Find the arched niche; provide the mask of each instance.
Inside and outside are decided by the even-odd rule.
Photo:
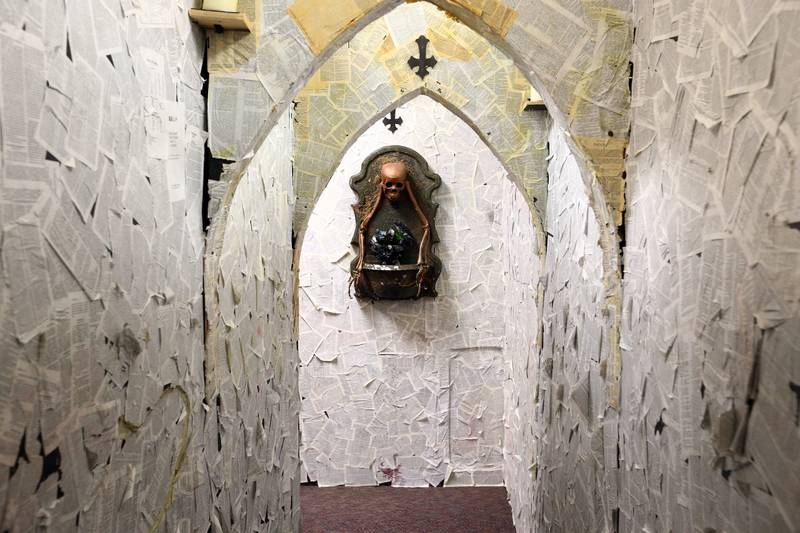
[[[416,98],[427,97],[435,101],[470,127],[484,145],[488,148],[503,167],[509,180],[516,186],[531,211],[531,217],[536,233],[537,248],[531,251],[541,259],[545,253],[546,237],[543,222],[531,197],[509,163],[510,154],[501,152],[490,137],[486,136],[471,118],[464,113],[464,109],[455,105],[437,92],[430,92],[422,86],[401,97],[376,113],[363,125],[345,140],[325,168],[329,172],[322,188],[311,195],[306,195],[301,192],[306,184],[296,182],[295,186],[297,202],[305,202],[303,213],[298,216],[296,209],[293,227],[295,235],[295,251],[294,260],[295,274],[299,275],[299,265],[309,217],[314,208],[328,181],[341,162],[345,154],[359,137],[377,122],[381,120],[391,111]],[[549,122],[549,118],[544,114],[540,114],[538,118],[541,122]],[[546,128],[542,133],[545,141],[549,132]],[[295,296],[299,295],[296,287]],[[299,284],[299,277],[295,278]]]
[[[612,342],[614,354],[608,365],[607,379],[616,384],[619,379],[619,347],[618,343],[620,287],[619,254],[616,224],[622,219],[623,159],[627,136],[628,96],[627,58],[630,52],[630,28],[629,13],[609,6],[578,15],[561,12],[568,20],[555,36],[551,28],[535,29],[536,24],[545,23],[542,14],[554,8],[541,2],[531,2],[539,10],[516,19],[505,35],[501,35],[471,10],[465,0],[456,5],[452,2],[431,2],[448,14],[452,24],[464,23],[479,37],[484,36],[499,50],[506,54],[540,93],[545,101],[557,127],[564,129],[579,166],[589,200],[601,229],[601,246],[605,255],[603,281],[606,291],[605,303],[614,325],[608,335]],[[232,166],[227,173],[227,188],[209,231],[206,261],[206,308],[209,319],[209,346],[213,346],[218,324],[218,305],[216,288],[220,274],[217,254],[225,240],[228,211],[243,175],[248,173],[249,157]],[[261,144],[299,90],[320,66],[320,62],[314,59],[298,77],[288,76],[296,81],[276,101],[253,147],[253,157],[258,158]],[[333,40],[317,58],[328,58],[345,37],[351,38],[357,31],[348,29]],[[215,348],[208,348],[209,387],[214,390]],[[548,35],[559,41],[558,45],[543,47],[542,40]],[[608,399],[612,406],[618,405],[618,393],[615,385]],[[384,2],[375,8],[392,9],[397,2]],[[369,31],[359,24],[368,20],[360,17],[358,30]],[[524,31],[518,27],[521,20],[526,21]],[[543,53],[554,48],[559,50],[550,55]],[[370,10],[370,15],[381,12]]]
[[[300,393],[306,400],[301,409],[304,469],[320,484],[387,482],[401,486],[417,483],[423,477],[432,484],[501,484],[505,437],[503,389],[508,378],[504,371],[511,356],[505,349],[506,326],[511,320],[532,329],[538,314],[536,292],[544,259],[535,253],[539,246],[533,215],[517,184],[510,180],[504,165],[472,126],[435,99],[420,95],[400,107],[410,126],[394,135],[376,120],[347,149],[315,206],[297,264],[300,275],[299,325]],[[437,299],[370,302],[347,295],[348,263],[352,257],[351,236],[355,220],[350,205],[355,200],[348,182],[374,150],[393,142],[419,152],[443,180],[434,197],[439,206],[437,221],[442,223],[437,254],[442,254],[444,266]],[[421,433],[437,444],[412,443],[405,454],[424,457],[424,465],[409,457],[392,460],[379,445],[347,466],[334,455],[360,426],[390,421],[372,411],[397,415],[397,428],[385,432],[393,443]],[[409,430],[415,415],[394,404],[426,405],[426,417]],[[511,300],[525,299],[529,313],[518,313],[515,320],[505,317]],[[484,451],[493,448],[494,452],[476,453],[463,445],[470,426]],[[477,398],[492,406],[480,417],[473,417],[470,406]],[[467,382],[475,365],[484,379],[474,390]],[[459,160],[475,161],[475,173],[458,172]],[[412,393],[395,393],[394,389],[409,390],[404,373],[393,370],[407,367]],[[442,394],[435,407],[424,404],[430,394]],[[421,129],[430,130],[435,142],[412,133]],[[523,275],[527,294],[513,283]],[[323,434],[336,440],[316,439],[323,425],[328,425]],[[341,387],[328,377],[335,374],[347,385]],[[375,463],[364,458],[375,452]],[[352,421],[361,412],[367,419]]]
[[[295,171],[295,187],[297,191],[313,191],[312,193],[298,192],[294,223],[294,231],[296,235],[297,251],[301,249],[310,214],[331,176],[352,144],[368,129],[388,115],[391,111],[416,98],[423,96],[435,101],[466,123],[489,149],[506,170],[509,179],[519,190],[529,206],[536,229],[540,237],[544,234],[542,220],[531,195],[517,175],[513,166],[509,162],[511,155],[500,150],[490,137],[486,136],[470,115],[466,115],[463,108],[459,108],[439,93],[420,87],[387,104],[384,108],[373,114],[367,121],[344,140],[321,172],[327,172],[327,178],[318,182],[309,177],[299,176]],[[539,238],[540,247],[536,251],[537,255],[542,255],[544,251],[544,239]],[[539,114],[540,122],[549,122],[545,114]],[[546,143],[547,129],[542,131],[544,143]],[[301,209],[296,208],[301,205]]]

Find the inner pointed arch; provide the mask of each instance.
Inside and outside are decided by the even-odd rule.
[[[475,395],[495,406],[494,413],[486,411],[487,424],[480,436],[501,449],[508,433],[501,410],[507,377],[501,370],[508,353],[505,347],[506,323],[499,312],[505,302],[526,300],[524,318],[535,325],[540,315],[535,290],[544,262],[534,254],[536,234],[527,207],[499,161],[473,129],[441,102],[420,95],[400,107],[407,125],[394,134],[377,121],[351,145],[315,207],[298,269],[303,280],[297,307],[301,389],[301,441],[302,477],[323,485],[352,484],[355,479],[338,468],[332,447],[318,438],[316,421],[329,420],[337,424],[327,436],[351,434],[347,413],[371,388],[366,379],[345,388],[334,400],[319,391],[325,386],[326,375],[358,375],[363,371],[392,388],[376,400],[374,412],[379,412],[379,401],[391,404],[396,390],[404,391],[392,380],[398,362],[425,356],[425,367],[453,389],[453,398]],[[443,181],[433,201],[440,204],[436,222],[442,238],[436,250],[445,263],[436,298],[400,302],[354,299],[346,290],[352,249],[351,230],[357,221],[350,206],[355,198],[348,184],[354,174],[363,175],[364,163],[386,144],[397,144],[419,152]],[[430,485],[458,483],[447,472],[480,469],[484,476],[494,471],[496,481],[476,477],[475,484],[502,482],[501,454],[473,454],[455,449],[467,429],[439,423],[454,415],[449,402],[438,402],[429,417],[410,426],[402,422],[386,432],[394,442],[408,430],[418,432],[417,424],[439,428],[437,441],[455,445],[431,446],[419,441],[406,452],[425,459],[422,467],[403,461],[405,479],[422,479],[417,469],[423,467]],[[379,483],[385,475],[382,467],[393,463],[379,451],[366,462],[359,461],[359,484]],[[461,363],[486,370],[486,389],[477,394],[462,386],[464,373],[458,369]],[[440,340],[460,336],[464,329],[474,333],[468,359],[453,356]],[[419,329],[408,325],[409,317],[417,316],[423,325]],[[509,265],[526,264],[508,277]],[[392,479],[392,484],[402,486],[403,479]],[[399,392],[406,402],[412,393]],[[398,374],[400,380],[412,372]]]
[[[347,152],[365,132],[377,124],[392,111],[418,97],[428,97],[457,117],[473,131],[484,145],[488,148],[503,168],[508,178],[518,189],[529,207],[537,238],[538,249],[534,252],[543,257],[546,239],[542,220],[537,210],[533,199],[520,180],[509,166],[507,157],[498,150],[492,139],[484,134],[481,130],[463,110],[435,91],[431,91],[424,87],[419,87],[405,94],[376,113],[359,128],[347,141],[339,151],[329,166],[330,170],[322,179],[321,185],[312,197],[305,198],[298,196],[295,211],[294,229],[296,236],[295,264],[297,265],[302,251],[302,246],[311,213],[325,188]],[[295,183],[295,190],[300,191],[307,185],[303,183]]]

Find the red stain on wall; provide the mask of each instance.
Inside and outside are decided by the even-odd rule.
[[[383,466],[383,463],[380,468],[381,473],[389,480],[393,483],[401,477],[400,472],[400,467],[403,465],[398,465],[394,468]]]

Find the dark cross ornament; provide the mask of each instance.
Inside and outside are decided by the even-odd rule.
[[[416,73],[422,80],[429,74],[429,70],[435,67],[438,62],[434,55],[427,58],[427,47],[430,41],[422,34],[415,42],[418,44],[420,58],[410,57],[407,63],[412,70],[418,69]]]
[[[388,116],[383,119],[383,123],[389,130],[393,135],[397,130],[403,123],[403,118],[396,116],[396,110],[392,110],[389,116]]]

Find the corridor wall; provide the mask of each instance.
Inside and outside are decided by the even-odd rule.
[[[526,237],[533,222],[530,207],[517,187],[504,186],[501,201],[503,212],[503,243],[502,252],[504,299],[503,319],[505,324],[504,422],[504,479],[515,523],[521,532],[530,527],[532,515],[535,474],[532,470],[537,461],[532,422],[537,418],[536,394],[539,372],[539,354],[541,350],[541,333],[542,275],[544,268],[543,242]],[[545,112],[539,112],[546,128],[551,123]],[[547,153],[547,144],[543,143],[543,152]],[[545,169],[543,180],[548,177]]]
[[[288,110],[265,141],[265,145],[243,175],[227,212],[227,232],[220,248],[209,250],[205,276],[214,278],[214,292],[205,296],[214,312],[208,317],[205,364],[207,396],[216,406],[205,427],[206,461],[216,467],[210,484],[216,499],[214,513],[222,528],[282,532],[297,529],[299,524],[299,442],[298,425],[299,409],[297,340],[294,334],[294,287],[292,225],[294,198],[292,183],[293,118]]]
[[[516,395],[508,415],[518,436],[507,460],[507,482],[517,531],[600,531],[613,529],[614,497],[616,490],[616,411],[608,405],[609,390],[605,377],[607,366],[613,359],[612,319],[604,300],[607,294],[603,276],[606,253],[601,247],[601,233],[591,206],[591,191],[586,189],[577,163],[563,131],[554,126],[550,131],[548,176],[547,247],[538,290],[540,302],[538,329],[528,322],[516,326],[517,334],[526,339],[527,351],[522,351],[512,377]],[[528,303],[511,302],[509,313],[519,316]]]
[[[632,140],[628,164],[630,208],[626,220],[622,396],[620,427],[620,530],[800,531],[800,432],[798,426],[800,355],[800,230],[800,178],[798,164],[800,42],[797,37],[800,9],[789,2],[745,2],[692,1],[668,3],[636,2]]]
[[[507,355],[505,323],[504,256],[509,243],[504,241],[507,224],[516,224],[514,246],[527,251],[523,275],[538,271],[538,257],[529,205],[509,180],[506,171],[472,128],[436,101],[421,95],[397,109],[404,122],[394,135],[379,121],[354,142],[313,210],[300,258],[300,354],[302,454],[304,474],[321,485],[371,485],[387,482],[394,486],[463,485],[503,485],[504,359]],[[354,222],[349,178],[360,170],[362,161],[377,148],[398,143],[420,152],[444,181],[434,198],[440,205],[436,224],[441,240],[436,252],[445,264],[436,300],[366,302],[348,295],[349,264],[355,255],[350,244]],[[504,197],[516,198],[516,210],[524,209],[528,217],[516,222],[510,218],[517,213],[501,203]],[[535,112],[539,120],[546,120],[544,113]]]
[[[206,417],[216,417],[215,403],[204,403],[202,275],[203,237],[201,220],[205,114],[200,71],[204,52],[204,33],[189,22],[186,2],[69,1],[2,2],[0,10],[0,123],[2,143],[0,210],[2,228],[0,288],[0,526],[3,531],[106,532],[144,530],[186,532],[209,527],[214,508],[209,479],[223,474],[219,465],[206,462],[206,444],[216,447],[216,438],[203,439]]]

